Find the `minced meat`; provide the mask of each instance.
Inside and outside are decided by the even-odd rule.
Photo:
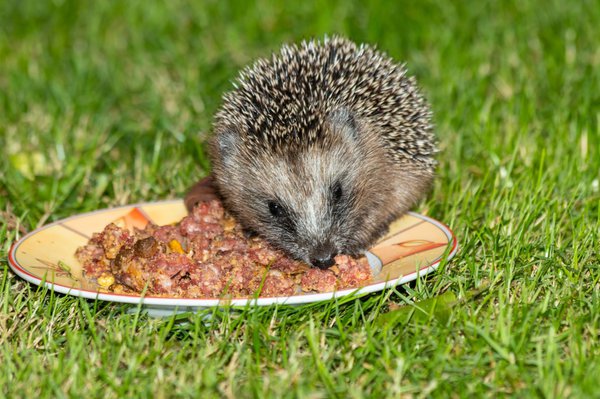
[[[159,296],[194,298],[251,297],[258,293],[262,296],[288,296],[305,292],[329,292],[338,289],[360,287],[371,279],[371,270],[365,258],[356,259],[343,255],[335,256],[336,264],[327,270],[315,269],[302,262],[289,258],[258,237],[246,238],[241,226],[225,213],[220,201],[213,200],[199,204],[177,224],[162,226],[150,224],[142,230],[129,231],[111,223],[100,233],[94,234],[87,245],[78,248],[76,256],[83,266],[84,276],[107,290],[115,292],[143,293]]]

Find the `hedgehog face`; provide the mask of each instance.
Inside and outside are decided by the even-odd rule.
[[[325,268],[334,264],[333,257],[339,253],[356,253],[361,250],[364,243],[351,243],[353,225],[351,215],[358,204],[355,200],[356,192],[359,191],[356,169],[351,166],[359,160],[358,152],[341,141],[323,148],[313,146],[293,155],[270,160],[271,166],[267,169],[260,170],[262,183],[254,194],[262,208],[255,214],[256,218],[253,222],[261,225],[261,233],[272,243],[299,259],[318,267]]]
[[[296,258],[318,267],[330,267],[333,263],[333,257],[339,253],[356,255],[367,248],[385,231],[390,221],[413,204],[398,196],[396,187],[401,181],[386,154],[380,138],[365,125],[351,118],[347,112],[332,114],[323,126],[318,138],[308,145],[297,145],[291,142],[268,148],[243,145],[238,133],[232,129],[219,133],[213,145],[213,172],[226,206],[246,228],[259,234],[272,244]]]

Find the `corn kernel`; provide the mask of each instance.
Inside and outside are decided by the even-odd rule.
[[[177,240],[174,239],[170,241],[168,245],[171,250],[178,253],[183,254],[185,253],[181,245]]]
[[[108,289],[115,281],[114,277],[113,276],[109,274],[103,273],[102,275],[97,278],[97,284],[103,288]]]

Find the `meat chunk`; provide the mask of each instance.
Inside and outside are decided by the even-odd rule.
[[[334,291],[336,287],[336,277],[332,271],[328,269],[327,270],[317,269],[314,268],[309,270],[302,276],[301,281],[301,286],[303,291],[308,292],[312,291],[319,292],[325,292]]]

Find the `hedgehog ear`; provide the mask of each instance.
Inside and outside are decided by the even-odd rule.
[[[232,129],[224,129],[216,135],[216,141],[218,146],[219,152],[224,163],[227,164],[228,162],[237,151],[236,141],[237,137],[237,133]]]
[[[343,138],[355,141],[359,139],[359,131],[357,122],[355,116],[353,112],[347,108],[343,107],[344,108],[339,108],[331,112],[328,117],[329,122],[334,132],[340,134]]]

